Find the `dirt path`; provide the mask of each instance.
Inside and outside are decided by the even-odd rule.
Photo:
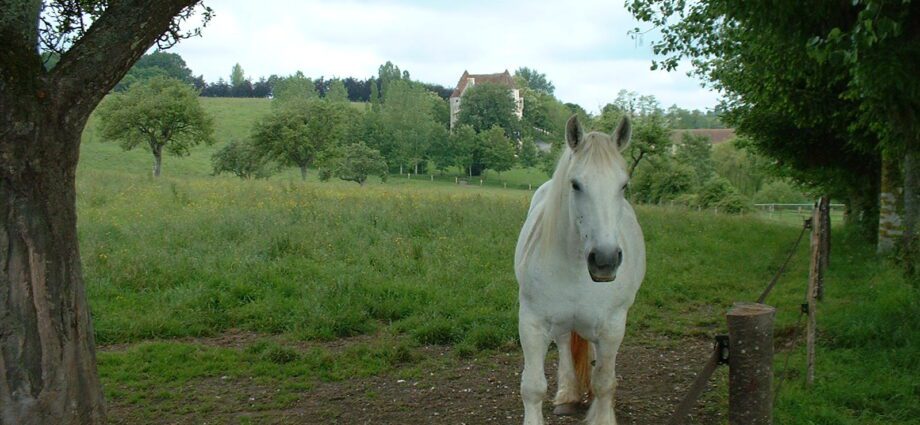
[[[422,357],[433,361],[425,362],[432,369],[414,373],[420,378],[400,379],[400,369],[379,376],[318,384],[282,409],[274,410],[247,411],[248,402],[273,390],[246,382],[225,382],[217,378],[199,381],[186,390],[221,401],[228,407],[219,409],[221,413],[205,418],[194,415],[165,415],[161,424],[250,424],[513,424],[522,422],[522,409],[518,391],[522,361],[519,352],[499,353],[474,359],[458,360],[449,348],[433,346],[420,349]],[[651,348],[625,345],[618,356],[617,414],[620,425],[665,423],[690,384],[708,352],[709,342],[688,339],[678,348]],[[555,359],[553,355],[547,365],[550,390],[544,408],[548,425],[580,423],[581,417],[560,418],[552,415],[551,398],[555,389]],[[109,407],[112,423],[130,423],[131,406],[112,403]],[[204,343],[217,345],[236,346],[242,338],[238,336],[225,337]],[[693,422],[699,424],[715,424],[723,422],[720,417],[703,415]]]

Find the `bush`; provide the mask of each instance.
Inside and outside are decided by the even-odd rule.
[[[695,176],[695,170],[687,165],[667,160],[662,160],[647,163],[638,168],[630,184],[631,197],[638,202],[653,203],[675,199],[680,195],[694,191],[693,183]]]
[[[783,180],[779,180],[770,182],[763,186],[754,196],[754,203],[805,203],[809,202],[805,195],[790,184]]]
[[[715,207],[721,212],[732,214],[740,214],[746,212],[750,209],[749,201],[737,192],[730,192],[725,197],[715,204]]]
[[[749,206],[749,202],[735,189],[727,179],[720,177],[712,177],[704,186],[699,194],[698,205],[704,208],[717,208],[728,213],[741,213],[747,210]]]
[[[232,141],[213,155],[212,156],[212,174],[216,175],[227,172],[233,174],[242,179],[263,178],[267,178],[276,171],[277,167],[269,160],[258,152],[252,144],[248,142]]]

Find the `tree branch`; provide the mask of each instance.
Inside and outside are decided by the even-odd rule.
[[[65,53],[52,71],[52,79],[56,84],[56,102],[70,105],[69,117],[75,122],[85,120],[98,103],[121,79],[139,58],[166,32],[170,29],[173,18],[187,8],[194,6],[200,0],[125,0],[112,3],[77,43]]]

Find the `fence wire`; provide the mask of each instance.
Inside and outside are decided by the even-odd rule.
[[[707,382],[717,367],[722,361],[724,348],[717,342],[714,346],[713,352],[704,365],[682,401],[668,423],[670,425],[679,425],[684,424],[691,409],[696,403],[705,388]],[[804,220],[801,232],[792,245],[784,261],[771,280],[757,299],[757,303],[763,303],[784,273],[806,232],[813,227],[812,218]],[[798,344],[800,334],[801,322],[806,310],[802,307],[793,332],[792,342],[784,360],[783,373],[780,377],[774,389],[774,400],[779,394],[783,383],[788,373],[789,360],[794,347]]]

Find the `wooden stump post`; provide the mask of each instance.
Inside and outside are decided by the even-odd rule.
[[[820,199],[813,213],[812,226],[811,251],[812,271],[810,269],[810,278],[815,280],[814,296],[819,300],[823,299],[824,287],[823,289],[824,277],[828,263],[827,258],[828,254],[830,229],[829,224],[829,198],[823,195]],[[815,277],[811,277],[813,272]]]
[[[816,314],[817,299],[821,297],[823,291],[822,286],[823,265],[822,254],[822,247],[824,243],[824,237],[822,231],[824,220],[822,213],[822,205],[827,198],[822,198],[815,209],[812,221],[811,251],[808,286],[806,295],[807,307],[807,322],[806,339],[807,357],[806,386],[810,387],[813,383],[815,371]]]
[[[772,425],[773,390],[772,386],[773,370],[773,323],[776,309],[765,304],[751,303],[735,303],[727,315],[730,353],[729,358],[729,425]]]

